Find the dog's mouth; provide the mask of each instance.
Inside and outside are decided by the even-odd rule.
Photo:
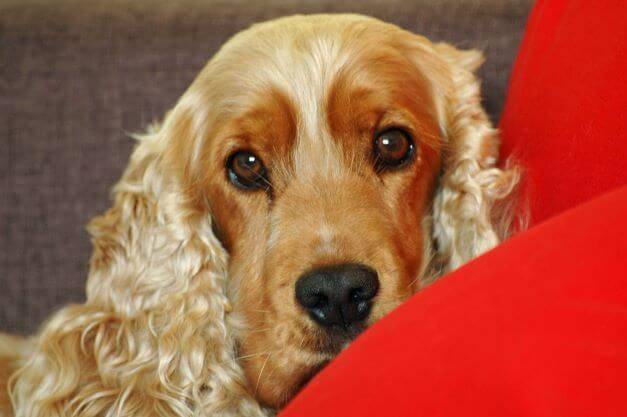
[[[327,329],[322,329],[318,331],[316,337],[309,343],[309,348],[316,352],[328,358],[313,366],[302,374],[304,375],[297,385],[294,395],[301,391],[306,385],[340,353],[350,345],[368,326],[363,323],[356,323],[346,326],[337,326]]]
[[[329,328],[319,329],[316,331],[314,337],[309,341],[308,348],[318,353],[335,357],[360,335],[368,326],[364,323],[354,323],[346,326],[334,326]]]

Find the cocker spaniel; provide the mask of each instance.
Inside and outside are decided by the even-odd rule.
[[[9,394],[0,393],[0,415],[21,417],[85,416],[263,416],[281,408],[310,378],[367,327],[399,305],[429,281],[495,246],[500,240],[494,208],[510,194],[517,180],[517,171],[497,168],[498,136],[480,104],[480,88],[473,72],[482,62],[481,54],[434,42],[372,18],[354,15],[314,15],[289,17],[263,23],[237,34],[214,56],[163,121],[141,137],[121,180],[114,189],[114,206],[89,224],[94,247],[84,304],[68,305],[53,315],[35,336],[26,340],[3,336],[0,345],[0,386],[6,385]]]

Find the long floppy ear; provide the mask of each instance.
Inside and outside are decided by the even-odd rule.
[[[227,255],[213,234],[210,217],[184,196],[179,175],[165,157],[176,140],[193,133],[192,113],[179,104],[167,117],[163,127],[158,127],[141,137],[124,175],[114,190],[114,206],[103,215],[95,218],[88,227],[94,247],[87,287],[87,301],[81,305],[71,305],[61,310],[46,323],[37,337],[35,352],[11,380],[11,393],[16,417],[73,416],[260,416],[264,413],[246,391],[242,372],[234,356],[234,345],[228,323],[229,302],[225,293]]]
[[[494,128],[481,105],[480,84],[473,73],[483,62],[483,55],[476,50],[462,51],[447,44],[435,44],[435,50],[448,69],[449,76],[442,109],[444,113],[443,129],[446,137],[442,173],[433,208],[433,234],[440,264],[444,272],[452,270],[497,245],[507,232],[509,225],[508,210],[503,208],[513,192],[519,178],[519,171],[515,168],[502,170],[497,167],[499,143],[498,131]]]

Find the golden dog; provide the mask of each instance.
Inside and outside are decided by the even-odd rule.
[[[214,56],[162,123],[143,135],[115,192],[114,206],[89,224],[94,246],[85,304],[67,306],[58,312],[28,341],[3,336],[0,342],[0,387],[0,415],[24,417],[78,416],[260,416],[282,407],[305,382],[369,325],[392,310],[432,279],[495,246],[500,240],[494,208],[510,194],[517,179],[517,171],[497,169],[498,136],[480,105],[479,84],[472,72],[482,63],[482,54],[436,43],[375,19],[354,15],[293,16],[257,25],[236,35]]]

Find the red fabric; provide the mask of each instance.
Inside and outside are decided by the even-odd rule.
[[[618,186],[627,184],[627,5],[624,0],[538,0],[531,15],[512,76],[507,100],[500,126],[503,136],[503,154],[514,154],[527,170],[530,211],[534,224]]]
[[[627,416],[627,290],[625,270],[627,254],[627,186],[618,191],[566,212],[518,236],[425,289],[370,329],[315,378],[280,416],[284,417],[395,416],[498,416],[517,417],[551,416],[588,417]]]

